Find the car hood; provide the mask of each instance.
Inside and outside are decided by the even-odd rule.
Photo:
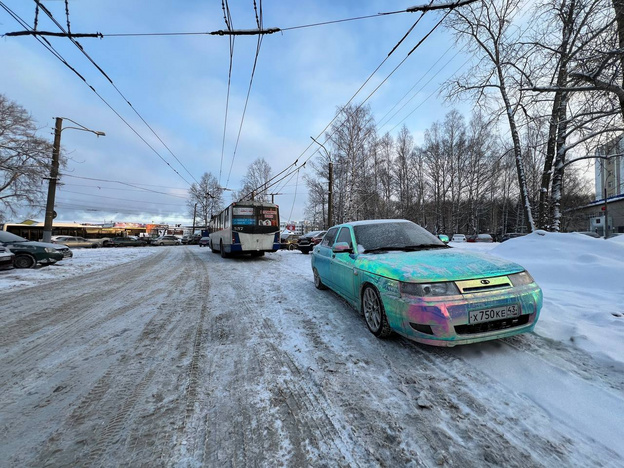
[[[515,263],[496,257],[485,254],[449,248],[440,250],[427,250],[411,252],[391,252],[379,254],[360,254],[356,261],[357,268],[366,271],[388,278],[406,282],[441,281],[454,281],[484,278],[515,273],[523,271],[523,267]]]

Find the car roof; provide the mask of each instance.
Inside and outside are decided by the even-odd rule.
[[[398,223],[411,223],[413,222],[405,219],[377,219],[373,220],[364,220],[354,221],[343,223],[332,227],[350,226],[354,226],[369,225],[375,224]]]

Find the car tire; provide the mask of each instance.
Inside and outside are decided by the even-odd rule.
[[[15,258],[13,263],[15,268],[34,268],[37,262],[32,256],[25,254],[18,254]]]
[[[296,249],[296,248],[293,244],[289,244],[288,246],[288,250],[290,250],[291,251]]]
[[[210,241],[210,246],[209,246],[211,250],[211,252],[216,254],[217,252],[217,251],[214,247],[212,241]]]
[[[220,254],[222,258],[227,258],[228,256],[228,255],[225,251],[222,241],[220,243]]]
[[[314,280],[314,284],[317,289],[322,290],[326,290],[327,288],[322,281],[319,274],[318,273],[317,268],[313,269]]]
[[[378,292],[375,288],[369,285],[365,287],[362,293],[361,304],[363,314],[368,328],[377,338],[384,338],[389,336],[392,334],[392,330],[389,325],[383,304]]]

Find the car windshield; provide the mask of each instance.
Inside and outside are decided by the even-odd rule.
[[[0,242],[7,243],[28,242],[30,241],[27,241],[29,240],[24,238],[8,232],[2,231],[0,231]]]
[[[367,252],[397,250],[409,251],[418,250],[425,248],[448,248],[443,242],[423,228],[411,222],[389,222],[385,223],[374,223],[353,226],[359,251]]]

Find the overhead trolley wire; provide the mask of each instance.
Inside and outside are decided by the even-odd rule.
[[[102,182],[115,183],[139,189],[145,191],[153,193],[162,194],[170,196],[177,198],[187,199],[187,197],[180,196],[154,190],[144,188],[139,185],[151,186],[147,184],[135,184],[114,180],[103,179],[77,176],[71,174],[61,173],[60,176],[67,177],[76,178],[85,180],[89,180]],[[159,185],[155,187],[160,187]],[[178,189],[177,187],[173,189]]]
[[[162,36],[182,36],[205,35],[265,35],[269,34],[328,25],[362,20],[406,13],[423,12],[441,9],[453,8],[469,4],[478,0],[465,0],[451,3],[437,5],[415,6],[402,10],[383,12],[367,15],[300,25],[281,28],[274,27],[274,28],[254,30],[241,30],[237,31],[229,28],[225,31],[221,30],[215,31],[173,32],[143,33],[111,33],[109,34],[97,33],[88,36],[101,38],[108,37],[139,37]],[[20,33],[8,33],[8,35],[17,35]]]
[[[218,180],[220,186],[221,183],[222,171],[225,147],[225,143],[227,126],[229,109],[229,103],[231,88],[231,81],[233,64],[234,44],[235,36],[229,36],[229,43],[230,49],[229,62],[228,79],[226,99],[226,105],[224,119],[224,124],[222,140],[221,157],[219,169],[219,176]],[[229,7],[224,0],[222,0],[222,7],[226,28],[231,29],[233,25],[232,24],[231,14],[229,10]]]
[[[67,34],[69,39],[94,66],[109,82],[117,92],[153,134],[169,152],[186,172],[192,177],[195,182],[199,183],[186,167],[173,152],[169,147],[130,102],[104,70],[89,56],[81,44],[73,38],[69,30],[69,15],[68,6],[66,2],[66,10],[68,26]],[[39,0],[34,0],[41,9],[56,25],[61,31],[66,32],[61,24],[57,21],[49,10],[44,6],[39,4]]]
[[[85,78],[63,58],[61,54],[44,38],[41,38],[35,35],[35,39],[42,44],[45,48],[83,81],[101,101],[119,117],[146,145],[186,183],[190,186],[191,184],[174,168],[162,157],[158,151],[154,148],[135,130],[133,126],[122,117],[97,91],[93,86],[89,84]],[[0,0],[0,6],[6,11],[18,22],[24,27],[30,29],[27,23]]]
[[[254,78],[263,37],[262,35],[258,35],[257,44],[251,75],[246,97],[241,120],[239,127],[236,141],[228,175],[225,186],[228,186],[238,147],[243,126],[252,86]],[[259,18],[256,11],[256,20],[260,29],[262,28],[261,17],[261,12]],[[254,9],[256,6],[256,2],[254,1]]]
[[[406,61],[409,57],[442,23],[454,8],[471,3],[477,0],[468,0],[444,6],[431,7],[432,0],[428,7],[412,7],[419,8],[421,15],[416,22],[390,52],[382,62],[373,72],[351,98],[344,107],[349,105],[366,84],[385,62],[389,57],[406,38],[411,32],[427,11],[431,9],[438,9],[445,7],[449,9],[439,22],[410,50],[406,56],[389,74],[366,98],[363,102],[358,105],[358,109],[362,107],[379,89]],[[307,157],[302,166],[292,170],[281,178],[266,187],[267,189],[273,186],[290,175],[304,167],[306,162],[312,158],[319,150],[319,148]],[[312,141],[292,164],[277,175],[279,175],[285,172],[292,166],[297,164],[298,160],[305,154],[314,143]],[[339,112],[326,126],[318,135],[317,139],[321,137],[323,134],[340,115]],[[241,200],[253,193],[253,191],[241,198]],[[331,135],[323,142],[327,142]]]
[[[405,40],[424,16],[427,11],[422,11],[419,17],[376,68],[342,108],[348,106],[390,57]],[[280,181],[300,170],[320,149],[315,149],[305,160],[301,167],[294,168],[291,172],[287,172],[291,167],[296,166],[299,160],[316,142],[313,141],[306,147],[296,160],[279,173],[269,180],[269,182],[280,176],[286,172],[285,176],[279,179],[267,187],[267,189],[275,185]],[[341,113],[337,113],[318,135],[316,139],[319,139],[325,132],[339,117]],[[361,108],[366,101],[382,86],[380,84],[366,99],[366,100],[357,106]],[[241,201],[248,197],[260,187],[259,187],[241,197]],[[424,38],[409,52],[408,57],[424,40]],[[392,75],[406,60],[407,56],[391,73]],[[390,75],[382,82],[382,84],[386,82]],[[433,30],[425,36],[428,37]],[[327,142],[327,137],[323,143]],[[437,28],[439,24],[434,27]]]

